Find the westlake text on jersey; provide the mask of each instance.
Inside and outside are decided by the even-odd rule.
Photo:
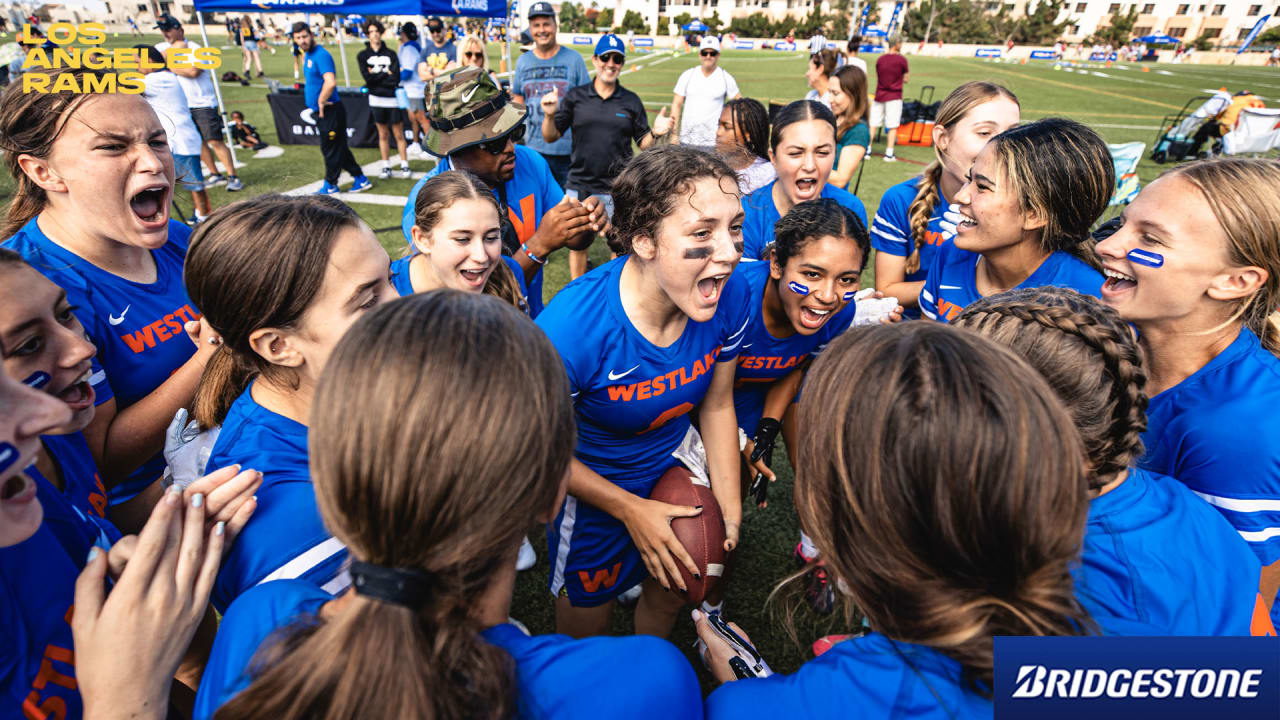
[[[188,69],[214,70],[221,66],[220,49],[207,47],[197,48],[170,48],[164,53],[166,62],[162,65],[153,62],[133,48],[101,48],[106,39],[105,25],[98,23],[75,24],[60,22],[49,25],[45,39],[34,33],[28,23],[24,25],[18,41],[29,48],[23,61],[22,92],[55,93],[65,92],[142,94],[145,89],[143,70]],[[110,72],[79,75],[68,73],[49,74],[24,72],[29,70],[52,69],[78,70],[83,68]]]

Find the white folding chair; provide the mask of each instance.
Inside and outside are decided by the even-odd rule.
[[[1241,111],[1234,129],[1224,135],[1222,139],[1224,154],[1233,155],[1246,154],[1261,154],[1280,147],[1280,109],[1266,108],[1249,108]]]

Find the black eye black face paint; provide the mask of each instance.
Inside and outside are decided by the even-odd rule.
[[[734,246],[736,251],[740,256],[744,251],[745,245],[744,241],[735,241]]]
[[[684,259],[704,259],[709,258],[712,254],[712,248],[708,247],[687,248],[684,253]]]

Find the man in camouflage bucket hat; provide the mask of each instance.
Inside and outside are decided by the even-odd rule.
[[[543,309],[541,269],[551,252],[563,247],[586,248],[596,232],[604,232],[609,224],[603,208],[595,196],[582,202],[566,197],[542,155],[517,142],[524,136],[526,108],[493,82],[488,73],[476,67],[465,67],[438,76],[428,88],[430,129],[424,149],[442,159],[410,192],[402,216],[402,233],[411,246],[417,196],[428,178],[448,170],[467,170],[490,187],[505,211],[503,252],[519,262],[526,276],[531,314],[535,316]]]

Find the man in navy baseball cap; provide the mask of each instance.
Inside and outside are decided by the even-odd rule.
[[[526,17],[531,20],[536,17],[548,16],[555,20],[555,13],[551,3],[542,0],[532,3]]]

